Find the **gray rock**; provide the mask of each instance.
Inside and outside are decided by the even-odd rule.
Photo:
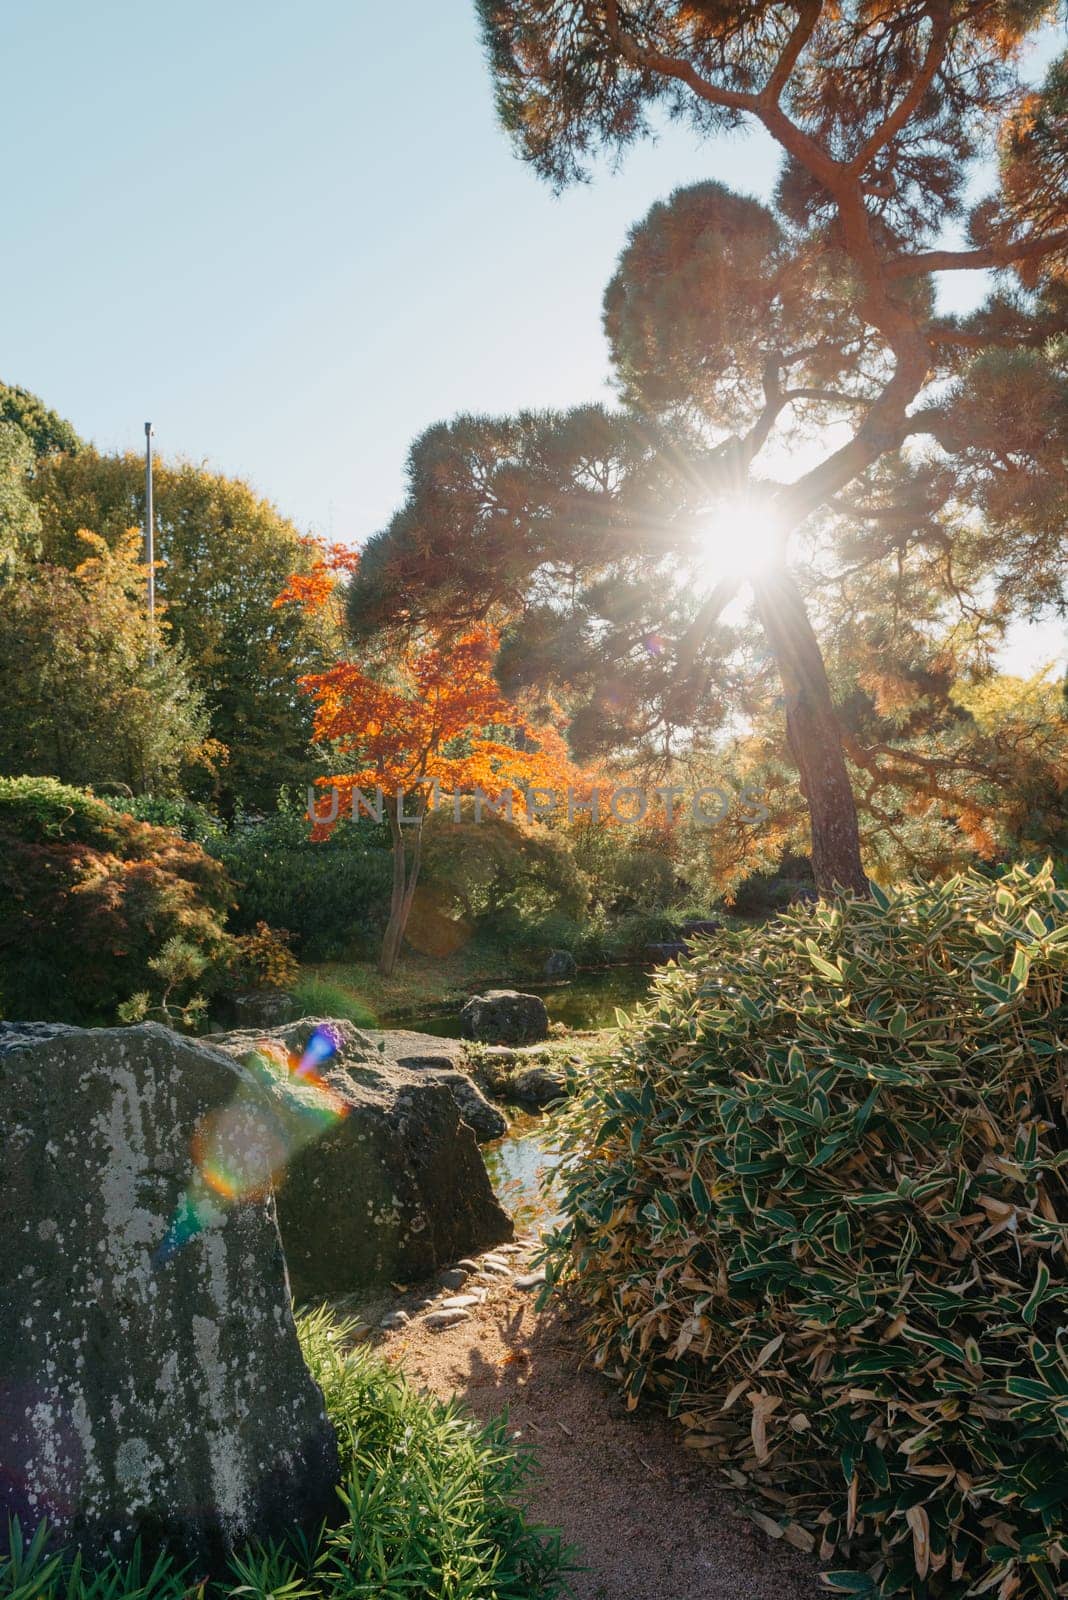
[[[539,1064],[514,1074],[509,1085],[509,1097],[520,1104],[537,1108],[544,1107],[566,1096],[568,1092],[568,1082],[566,1071],[557,1065]]]
[[[512,1278],[512,1269],[502,1262],[492,1262],[487,1260],[483,1264],[481,1269],[483,1273],[503,1278]]]
[[[286,1524],[315,1523],[333,1508],[338,1466],[334,1434],[298,1347],[270,1184],[248,1184],[271,1167],[274,1138],[299,1134],[306,1110],[298,1096],[217,1052],[156,1025],[96,1030],[0,1023],[0,1187],[7,1221],[0,1233],[0,1526],[17,1515],[26,1534],[46,1517],[58,1542],[123,1554],[138,1536],[150,1549],[162,1542],[203,1572],[246,1537],[272,1537]],[[215,1156],[246,1197],[227,1200],[204,1179]]]
[[[450,1091],[462,1119],[473,1131],[478,1142],[485,1143],[504,1137],[508,1130],[507,1118],[482,1092],[466,1072],[452,1072],[436,1071],[432,1080],[443,1085]]]
[[[535,1043],[546,1038],[549,1032],[548,1012],[540,997],[511,990],[493,990],[469,1000],[461,1010],[461,1027],[465,1037],[489,1044],[522,1044]]]
[[[447,1270],[439,1275],[439,1281],[442,1287],[447,1290],[458,1290],[462,1288],[470,1275],[467,1269],[458,1267]]]
[[[469,1308],[482,1302],[483,1296],[479,1294],[464,1294],[443,1299],[440,1303],[440,1309],[446,1311]]]
[[[464,1254],[512,1239],[512,1223],[495,1198],[473,1131],[460,1117],[452,1088],[430,1069],[408,1069],[352,1024],[306,1019],[265,1035],[234,1034],[213,1036],[212,1043],[239,1058],[258,1048],[299,1057],[316,1029],[328,1029],[337,1045],[336,1055],[319,1069],[322,1080],[344,1112],[315,1144],[299,1150],[289,1163],[277,1192],[278,1220],[296,1298],[329,1298],[392,1282],[419,1283]]]
[[[515,1276],[514,1283],[516,1288],[525,1291],[531,1291],[545,1284],[546,1278],[544,1270],[537,1272]]]
[[[212,1006],[212,1014],[217,1016],[224,1027],[242,1029],[268,1029],[283,1025],[294,1018],[298,1006],[292,994],[277,990],[252,990],[248,992],[225,994],[216,998]]]
[[[462,1309],[436,1311],[429,1314],[422,1320],[427,1328],[440,1331],[470,1319],[470,1312]]]
[[[678,961],[689,954],[687,945],[680,941],[649,944],[645,948],[645,957],[655,965],[665,965],[674,960]]]
[[[408,1030],[366,1030],[360,1030],[363,1039],[389,1061],[408,1070],[429,1071],[462,1071],[467,1061],[467,1046],[461,1041]]]
[[[547,978],[554,980],[573,978],[578,970],[576,961],[573,955],[565,950],[553,950],[548,957],[544,966],[544,973]]]
[[[471,1127],[481,1144],[504,1136],[508,1126],[505,1117],[480,1090],[466,1069],[467,1050],[463,1042],[404,1030],[361,1030],[361,1036],[378,1054],[378,1059],[403,1070],[423,1074],[449,1087],[463,1120]]]
[[[397,1330],[409,1324],[411,1320],[410,1314],[401,1310],[395,1310],[386,1314],[380,1321],[379,1326],[383,1329],[389,1331]]]

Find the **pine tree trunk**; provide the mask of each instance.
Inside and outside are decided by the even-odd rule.
[[[825,895],[842,889],[865,897],[871,893],[861,862],[856,806],[842,748],[841,733],[819,644],[800,591],[790,573],[781,570],[754,583],[757,610],[783,686],[788,740],[810,815],[813,871],[817,888]]]

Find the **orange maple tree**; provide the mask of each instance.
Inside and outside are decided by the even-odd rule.
[[[378,964],[386,975],[394,969],[409,918],[420,869],[424,822],[435,806],[451,807],[458,820],[461,795],[473,795],[477,817],[487,804],[509,816],[536,808],[539,798],[567,786],[588,787],[569,760],[561,733],[552,726],[535,727],[501,692],[492,673],[499,635],[486,625],[447,642],[440,639],[408,645],[392,662],[368,665],[345,659],[329,670],[300,678],[300,687],[316,699],[314,736],[348,762],[348,770],[316,780],[331,795],[327,812],[319,811],[313,822],[313,837],[326,838],[342,816],[368,813],[387,818],[394,852],[390,913]],[[343,564],[326,549],[310,577],[291,581],[276,603],[298,602],[313,609],[333,602],[338,572],[352,569],[353,554],[345,550]]]

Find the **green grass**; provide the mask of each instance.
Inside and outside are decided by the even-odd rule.
[[[342,1464],[340,1521],[311,1540],[296,1536],[270,1547],[250,1547],[233,1558],[230,1576],[200,1588],[163,1557],[154,1566],[137,1558],[89,1572],[78,1559],[46,1552],[43,1535],[26,1545],[15,1535],[9,1556],[0,1559],[0,1600],[295,1600],[543,1600],[564,1593],[569,1561],[557,1533],[529,1524],[515,1502],[530,1465],[509,1441],[505,1419],[482,1428],[457,1407],[422,1396],[371,1350],[347,1348],[344,1325],[315,1310],[299,1318],[300,1337],[310,1369],[321,1386],[338,1435]]]
[[[293,992],[300,1016],[323,1017],[348,1020],[359,1026],[376,1027],[376,1014],[348,988],[305,969]]]
[[[322,986],[317,992],[324,995],[329,988],[337,1003],[357,1008],[364,1013],[358,1020],[367,1026],[391,1027],[396,1019],[460,1005],[475,988],[507,977],[508,963],[504,954],[476,946],[446,957],[429,957],[406,949],[392,977],[384,977],[373,962],[346,961],[304,965],[296,994],[300,1000],[309,984]],[[318,1014],[350,1016],[349,1010],[327,1011]]]

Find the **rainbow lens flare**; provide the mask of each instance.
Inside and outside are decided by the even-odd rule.
[[[300,1057],[267,1040],[241,1060],[247,1074],[231,1102],[207,1114],[199,1123],[192,1141],[193,1174],[153,1260],[162,1266],[195,1236],[222,1221],[227,1206],[264,1197],[298,1151],[318,1138],[347,1114],[347,1101],[323,1078],[320,1069],[337,1055],[340,1041],[332,1028],[316,1028]]]

